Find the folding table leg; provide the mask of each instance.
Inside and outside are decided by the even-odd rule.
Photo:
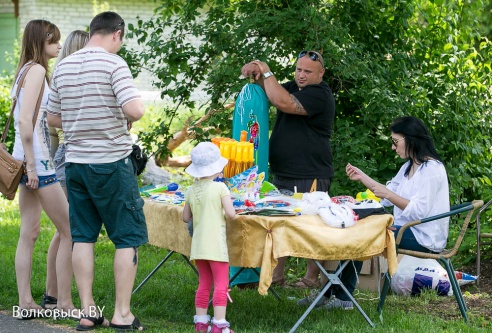
[[[159,264],[149,273],[146,277],[135,289],[132,293],[133,294],[134,294],[146,283],[161,266],[168,260],[171,255],[175,253],[176,252],[171,250]],[[185,259],[186,261],[195,272],[198,276],[198,272],[195,266],[191,264],[188,258],[184,255],[182,255]]]
[[[356,301],[351,294],[341,282],[339,284],[346,294],[351,300],[352,301],[359,311],[364,317],[369,324],[371,326],[372,326],[374,329],[375,325],[370,319],[360,306]]]
[[[349,262],[349,261],[343,262],[334,274],[327,273],[323,266],[316,260],[314,261],[324,275],[327,277],[328,281],[326,285],[322,288],[318,295],[308,308],[299,319],[291,329],[288,333],[293,333],[302,323],[325,293],[333,284],[337,284],[333,281],[338,279],[338,276]]]
[[[135,289],[132,293],[133,294],[137,292],[152,276],[168,259],[174,252],[175,251],[169,251],[169,252],[161,262],[154,268],[140,284]]]
[[[230,280],[229,283],[230,284],[234,281],[245,268],[243,267],[242,266],[239,270],[239,271],[236,272]]]
[[[198,277],[199,274],[197,268],[192,264],[191,263],[188,257],[182,254],[182,256],[186,261],[191,268],[192,268]]]
[[[348,291],[339,278],[339,276],[343,270],[352,260],[346,260],[342,262],[336,272],[333,274],[328,273],[320,263],[316,259],[314,261],[321,271],[327,278],[328,282],[321,290],[316,298],[288,333],[293,333],[300,325],[315,306],[328,289],[333,285],[339,285],[349,297],[366,320],[374,329],[375,326],[373,322],[372,322],[360,306],[353,297]]]

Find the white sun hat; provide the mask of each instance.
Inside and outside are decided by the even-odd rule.
[[[192,149],[190,154],[192,162],[185,170],[188,174],[194,177],[198,178],[211,176],[221,172],[227,164],[228,160],[220,155],[220,151],[218,147],[214,144],[210,142],[202,142]]]

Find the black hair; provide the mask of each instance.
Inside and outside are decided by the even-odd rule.
[[[104,35],[108,35],[113,33],[118,30],[121,30],[121,36],[123,36],[125,31],[125,23],[121,16],[114,12],[107,11],[99,14],[95,16],[92,20],[90,24],[90,37],[96,34]]]
[[[405,171],[405,175],[407,177],[414,162],[421,164],[426,162],[430,159],[434,159],[442,163],[442,161],[436,149],[431,135],[428,129],[420,119],[412,116],[404,116],[396,119],[394,121],[389,128],[393,133],[401,134],[404,138],[406,155],[408,156],[411,162]]]

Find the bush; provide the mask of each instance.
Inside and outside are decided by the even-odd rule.
[[[2,134],[5,125],[10,113],[11,109],[11,102],[10,91],[12,83],[12,76],[6,75],[8,76],[1,76],[0,79],[0,123]],[[12,150],[15,136],[13,122],[12,118],[8,134],[5,143],[10,152]]]

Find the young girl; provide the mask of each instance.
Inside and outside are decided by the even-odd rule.
[[[190,259],[195,260],[199,275],[199,284],[195,299],[196,313],[194,317],[195,332],[208,332],[210,317],[207,312],[211,288],[214,284],[213,302],[214,316],[210,333],[234,333],[229,327],[229,323],[225,320],[228,295],[229,277],[228,251],[226,237],[226,220],[235,217],[235,211],[231,201],[229,190],[224,183],[212,181],[222,172],[228,160],[221,156],[219,148],[211,142],[202,142],[192,149],[191,154],[192,164],[184,170],[192,176],[198,178],[197,182],[188,189],[185,198],[185,204],[183,212],[183,221],[187,222],[193,219],[193,233]]]
[[[74,307],[71,296],[72,276],[71,247],[71,237],[69,224],[68,203],[55,175],[55,170],[49,152],[49,137],[46,119],[46,107],[50,90],[49,89],[48,61],[52,58],[56,58],[61,48],[60,41],[60,31],[55,25],[45,20],[32,20],[27,24],[23,34],[20,58],[12,91],[12,97],[16,93],[20,76],[26,71],[29,64],[35,63],[28,71],[18,97],[18,102],[14,111],[15,142],[13,152],[13,157],[19,160],[25,160],[27,174],[22,177],[20,184],[19,205],[21,220],[20,234],[15,259],[16,276],[19,296],[19,307],[24,310],[20,319],[30,319],[37,316],[41,307],[34,302],[30,286],[34,245],[40,230],[40,217],[43,209],[55,225],[60,239],[56,257],[57,309],[66,311],[74,317]],[[32,124],[36,102],[44,85],[42,100],[34,128]]]

